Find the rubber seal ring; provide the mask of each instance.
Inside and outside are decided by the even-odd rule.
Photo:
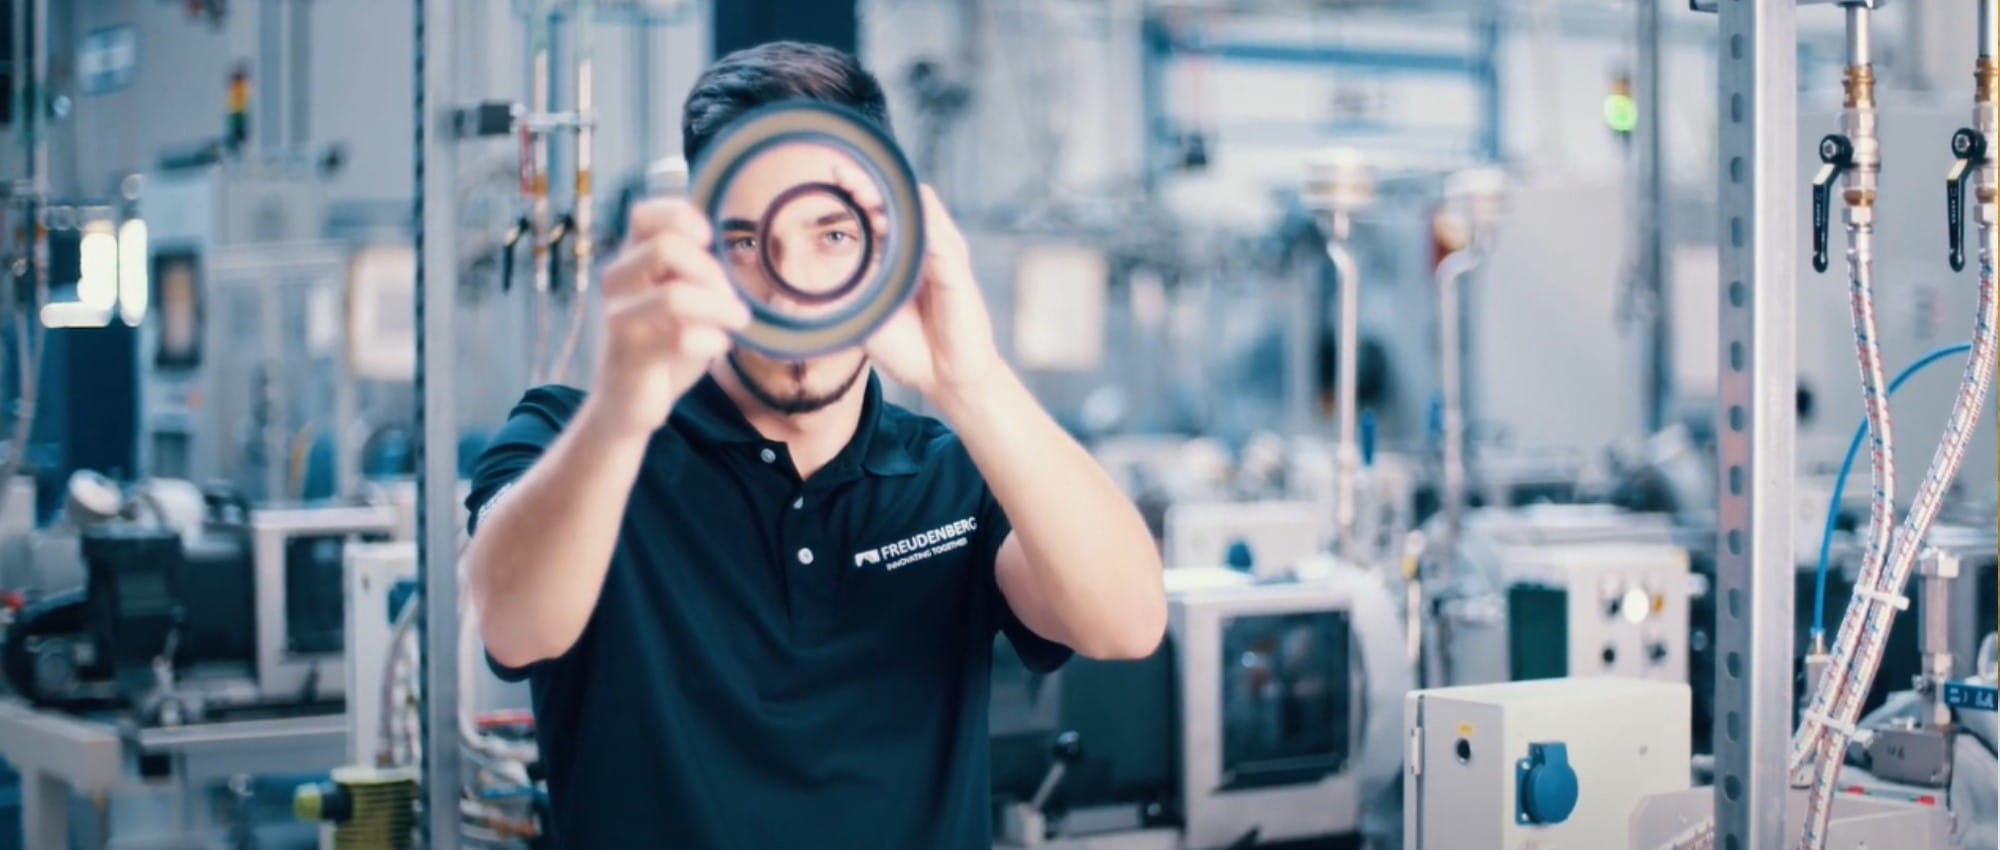
[[[866,213],[845,189],[833,183],[814,182],[795,185],[783,192],[769,203],[757,229],[760,263],[769,281],[792,299],[809,304],[823,304],[838,301],[857,288],[865,278],[874,249],[874,231]],[[809,292],[794,285],[775,268],[771,258],[772,241],[768,237],[775,216],[794,200],[809,194],[829,194],[854,217],[861,231],[861,261],[841,284],[828,292]]]
[[[920,283],[925,246],[924,218],[915,174],[901,150],[876,122],[847,107],[818,101],[790,100],[758,107],[724,128],[709,144],[690,169],[688,200],[712,220],[718,220],[720,204],[740,170],[763,152],[781,145],[805,142],[829,146],[851,157],[883,193],[881,233],[868,226],[871,263],[862,266],[867,272],[841,295],[854,303],[809,319],[780,313],[748,296],[739,282],[735,287],[751,311],[751,322],[734,336],[743,347],[779,359],[804,359],[859,345],[914,295]],[[727,239],[717,230],[713,251],[726,262]]]

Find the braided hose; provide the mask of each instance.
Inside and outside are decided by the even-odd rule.
[[[1899,595],[1914,563],[1916,552],[1933,524],[1945,493],[1956,475],[1994,379],[1996,363],[2000,363],[1996,337],[1997,303],[1991,230],[1987,228],[1981,259],[1979,300],[1972,351],[1940,445],[1895,540],[1878,585],[1857,584],[1857,594],[1842,627],[1854,620],[1863,620],[1855,630],[1866,641],[1853,655],[1855,669],[1845,676],[1839,692],[1832,695],[1834,729],[1821,721],[1810,725],[1821,733],[1816,740],[1806,740],[1808,728],[1802,728],[1793,745],[1804,742],[1817,757],[1807,800],[1807,812],[1801,846],[1807,850],[1823,848],[1831,814],[1831,798],[1843,763],[1847,736],[1879,666],[1896,610],[1888,600]],[[1713,819],[1695,825],[1671,839],[1661,850],[1706,850],[1714,845]],[[1864,616],[1853,616],[1854,606],[1860,605]]]
[[[1843,177],[1849,241],[1850,300],[1870,444],[1872,486],[1870,522],[1856,587],[1869,589],[1878,583],[1884,562],[1893,547],[1895,475],[1893,436],[1875,316],[1872,285],[1873,206],[1880,161],[1872,67],[1868,62],[1869,9],[1851,6],[1848,10],[1850,55],[1844,81],[1846,98],[1843,122],[1853,147],[1853,165]],[[1825,668],[1789,750],[1788,770],[1797,775],[1821,740],[1830,700],[1846,683],[1851,660],[1859,642],[1868,599],[1858,594],[1850,599],[1847,613],[1842,619]]]
[[[1869,600],[1862,631],[1866,643],[1854,662],[1857,666],[1834,702],[1834,720],[1844,727],[1853,724],[1884,654],[1889,629],[1898,610],[1887,600],[1900,597],[1920,547],[1935,520],[1944,494],[1955,478],[1993,382],[1996,362],[1996,297],[1991,229],[1982,228],[1980,284],[1973,349],[1942,441],[1898,535],[1881,583],[1868,598],[1857,594],[1856,601]],[[1831,811],[1830,796],[1844,760],[1845,735],[1826,734],[1820,744],[1817,768],[1810,793],[1802,847],[1813,850],[1822,846]]]
[[[1690,827],[1667,842],[1657,850],[1698,850],[1712,846],[1715,835],[1715,822],[1712,817]]]
[[[1879,580],[1883,562],[1891,551],[1895,523],[1893,434],[1873,300],[1872,281],[1872,224],[1850,226],[1850,295],[1855,337],[1869,435],[1872,480],[1870,523],[1856,588],[1873,587]],[[1826,665],[1790,751],[1788,770],[1798,772],[1821,738],[1824,727],[1819,718],[1827,716],[1828,702],[1846,683],[1849,664],[1861,636],[1863,622],[1857,611],[1866,612],[1870,599],[1858,594],[1849,599],[1848,612],[1842,619]]]

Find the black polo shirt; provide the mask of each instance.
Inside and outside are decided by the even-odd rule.
[[[1031,668],[1054,670],[1070,651],[1033,634],[1012,614],[993,577],[994,556],[1010,527],[960,441],[940,423],[886,403],[872,374],[856,437],[823,469],[801,482],[784,444],[761,438],[717,384],[706,378],[683,399],[649,443],[596,609],[578,642],[563,656],[518,671],[494,666],[504,678],[528,678],[559,845],[566,850],[643,847],[934,850],[991,846],[987,701],[992,640],[1002,629]],[[584,394],[564,386],[529,390],[477,463],[468,504],[471,514],[532,464],[575,413]]]

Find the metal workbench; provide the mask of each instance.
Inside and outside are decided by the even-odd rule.
[[[243,775],[294,774],[328,770],[346,762],[347,727],[343,714],[322,714],[287,718],[206,723],[170,728],[131,729],[110,718],[94,718],[36,708],[14,698],[0,698],[0,753],[22,776],[22,846],[30,848],[70,848],[70,802],[77,798],[95,801],[98,825],[86,850],[101,850],[109,845],[109,799],[117,793],[165,786],[178,790],[182,805],[182,830],[194,828],[205,818],[195,800],[209,784]],[[162,780],[141,778],[138,768],[141,757],[166,759],[170,770]]]

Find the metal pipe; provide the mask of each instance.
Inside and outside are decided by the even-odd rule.
[[[1335,384],[1337,427],[1335,464],[1337,554],[1352,563],[1358,551],[1357,522],[1360,512],[1358,421],[1359,277],[1356,263],[1346,247],[1350,234],[1353,213],[1370,205],[1374,198],[1374,176],[1358,152],[1338,148],[1312,158],[1300,195],[1301,204],[1315,214],[1325,240],[1325,248],[1339,286]]]
[[[1846,6],[1847,25],[1846,30],[1847,65],[1868,65],[1871,52],[1871,31],[1870,27],[1872,12],[1867,6],[1858,4]]]
[[[1983,59],[1993,57],[2000,52],[2000,47],[1996,47],[1996,42],[2000,42],[2000,33],[1996,33],[1995,20],[1995,3],[1991,0],[1986,0],[1978,4],[1978,57]]]
[[[1358,297],[1359,283],[1355,262],[1344,244],[1348,230],[1346,214],[1337,214],[1327,250],[1335,272],[1338,289],[1338,305],[1336,394],[1337,414],[1336,460],[1336,526],[1339,534],[1337,548],[1342,557],[1351,559],[1358,550],[1355,534],[1359,511],[1356,502],[1359,496],[1358,479],[1360,463],[1358,436]]]
[[[20,378],[15,421],[4,458],[0,460],[0,510],[4,508],[12,489],[12,480],[23,463],[35,416],[38,387],[41,332],[40,311],[45,299],[45,284],[38,272],[41,267],[33,264],[35,253],[31,243],[27,268],[34,295],[25,314],[15,313],[16,351]],[[25,162],[29,180],[33,179],[36,162],[32,120],[30,116],[35,82],[27,75],[17,75],[16,87],[10,94],[14,99],[21,143],[30,150]],[[32,11],[29,4],[15,3],[12,10],[14,56],[24,56],[30,44],[28,32]],[[44,230],[40,217],[40,206],[31,188],[29,197],[19,198],[18,211],[33,243],[40,243]],[[6,285],[0,297],[9,312],[13,311],[17,295],[15,270],[11,268],[0,274]]]
[[[575,87],[575,115],[576,125],[574,231],[571,235],[575,248],[574,291],[579,294],[588,291],[593,229],[593,192],[592,177],[594,142],[593,73],[594,64],[592,35],[594,0],[583,0],[579,4],[576,39],[578,52]]]
[[[1921,557],[1918,608],[1922,681],[1918,691],[1926,696],[1924,726],[1937,730],[1950,730],[1952,722],[1951,709],[1944,703],[1943,686],[1953,675],[1953,649],[1951,641],[1953,621],[1951,599],[1953,585],[1959,574],[1957,556],[1930,548]]]
[[[1436,269],[1440,358],[1440,391],[1442,398],[1441,470],[1440,507],[1443,517],[1443,531],[1438,549],[1447,558],[1455,558],[1455,547],[1461,533],[1466,496],[1466,467],[1464,457],[1465,430],[1463,412],[1462,349],[1460,313],[1460,299],[1463,278],[1478,265],[1479,257],[1472,249],[1461,249],[1446,256]]]
[[[457,520],[455,379],[459,208],[459,155],[450,136],[442,132],[457,104],[455,50],[461,34],[456,26],[457,0],[416,0],[413,19],[415,55],[413,110],[416,135],[413,161],[417,206],[415,302],[419,451],[422,467],[418,480],[418,572],[423,619],[423,744],[421,758],[425,781],[425,846],[431,850],[456,850],[460,846],[457,810],[463,791],[463,761],[458,732],[458,632],[452,626],[460,594],[456,563],[461,529]]]
[[[576,50],[574,122],[576,143],[572,227],[568,237],[573,246],[571,318],[548,379],[553,382],[566,383],[569,369],[584,330],[587,305],[584,295],[589,288],[593,247],[593,204],[592,171],[594,140],[593,79],[593,0],[583,0],[579,5],[574,25]]]
[[[37,311],[48,299],[49,240],[48,227],[42,216],[49,199],[49,142],[46,123],[49,112],[47,99],[48,59],[48,0],[33,0],[29,38],[33,57],[28,101],[22,105],[22,115],[33,137],[30,149],[30,188],[32,248],[31,270]],[[42,334],[37,332],[36,357],[40,358]]]
[[[1636,129],[1635,154],[1639,190],[1636,200],[1638,280],[1643,296],[1644,383],[1643,420],[1650,433],[1665,427],[1673,397],[1673,304],[1667,293],[1670,272],[1664,222],[1667,205],[1665,181],[1663,80],[1662,71],[1661,24],[1663,0],[1642,0],[1638,3],[1636,88],[1635,94],[1640,115]]]
[[[548,194],[548,173],[550,169],[550,149],[547,130],[539,125],[552,111],[550,69],[551,16],[539,9],[527,21],[532,33],[529,117],[522,122],[523,143],[529,157],[522,170],[523,188],[529,203],[529,232],[527,238],[532,257],[535,336],[532,351],[532,383],[543,384],[550,340],[548,297],[551,284],[551,260],[548,236],[553,224]]]

